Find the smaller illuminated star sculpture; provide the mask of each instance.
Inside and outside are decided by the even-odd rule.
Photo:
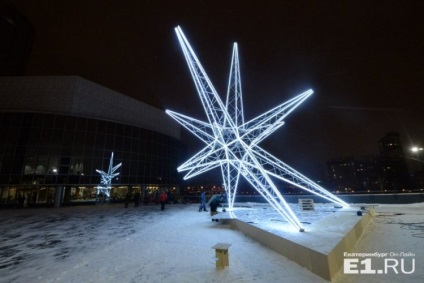
[[[309,90],[245,123],[242,102],[241,80],[239,65],[237,43],[234,44],[226,102],[224,105],[181,29],[178,26],[175,30],[187,62],[204,109],[208,119],[208,123],[169,110],[165,112],[205,143],[205,147],[178,168],[178,171],[189,171],[183,179],[188,179],[217,167],[221,167],[222,177],[227,195],[227,199],[230,212],[233,209],[237,185],[241,175],[290,223],[300,231],[304,231],[303,226],[286,202],[271,178],[277,178],[301,189],[346,207],[349,205],[258,146],[259,143],[284,124],[284,119],[314,92]]]
[[[108,197],[110,197],[111,185],[112,179],[120,174],[121,173],[115,173],[116,170],[120,167],[121,167],[122,163],[117,164],[119,165],[113,166],[113,153],[112,151],[108,170],[108,172],[107,173],[103,171],[96,169],[96,173],[97,171],[101,176],[101,183],[102,184],[97,187],[97,194],[102,193]]]

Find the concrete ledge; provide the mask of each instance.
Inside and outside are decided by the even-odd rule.
[[[330,281],[333,277],[343,265],[344,252],[350,252],[365,230],[375,210],[370,209],[361,216],[357,216],[355,211],[351,208],[350,213],[341,214],[337,218],[325,219],[319,221],[314,225],[316,229],[311,225],[311,232],[291,234],[284,237],[279,236],[253,225],[237,219],[226,219],[225,221],[248,236],[268,247],[321,277]]]

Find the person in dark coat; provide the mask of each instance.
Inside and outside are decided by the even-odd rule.
[[[163,211],[165,209],[165,205],[167,200],[167,195],[165,191],[162,191],[159,197],[159,200],[161,204],[161,210]]]
[[[139,206],[140,198],[140,193],[136,192],[134,196],[134,207],[138,207]]]
[[[130,193],[128,192],[125,197],[125,208],[129,208],[128,207],[131,197]]]
[[[203,209],[203,211],[207,211],[206,206],[206,193],[203,191],[200,196],[200,202],[199,211],[200,213]]]
[[[217,209],[217,208],[222,206],[221,203],[224,199],[224,197],[222,194],[221,196],[217,197],[219,196],[213,198],[209,205],[210,205],[210,211],[211,217],[212,217],[217,214],[218,214]],[[220,222],[218,221],[220,220],[216,218],[212,218],[212,221]]]
[[[19,197],[18,202],[19,200],[19,208],[24,208],[25,198],[24,194],[21,194]]]

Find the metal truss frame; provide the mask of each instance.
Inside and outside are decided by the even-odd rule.
[[[115,173],[116,170],[122,166],[122,163],[116,164],[118,165],[113,166],[113,162],[114,154],[112,151],[108,170],[107,172],[106,172],[96,169],[96,173],[97,171],[101,176],[101,183],[97,188],[97,194],[102,193],[106,195],[108,197],[110,197],[110,193],[111,189],[112,179],[119,175],[121,173]]]
[[[314,92],[309,90],[246,122],[244,118],[240,70],[237,43],[234,43],[232,55],[230,73],[226,100],[224,104],[207,75],[201,64],[180,27],[176,27],[175,30],[208,120],[204,122],[169,110],[165,112],[205,143],[205,147],[187,161],[177,168],[179,172],[188,171],[183,179],[188,179],[215,168],[220,167],[227,196],[229,211],[233,210],[238,183],[241,175],[290,223],[300,231],[305,229],[286,202],[271,178],[276,178],[304,190],[345,207],[349,205],[258,146],[259,143],[283,125],[285,118]]]

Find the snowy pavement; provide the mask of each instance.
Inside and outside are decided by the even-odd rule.
[[[124,208],[119,204],[74,207],[2,210],[0,214],[0,282],[179,282],[327,282],[321,278],[221,222],[212,222],[207,212],[198,212],[198,205],[168,205],[163,213],[158,206],[145,206]],[[423,222],[424,204],[411,205],[383,205],[376,207],[382,214],[376,217],[355,248],[355,252],[387,252],[396,251],[413,252],[416,265],[413,274],[387,274],[357,275],[343,274],[343,270],[334,278],[334,282],[398,282],[403,279],[409,282],[424,282],[424,246],[423,231],[412,230],[396,223],[400,221],[407,222]],[[221,270],[215,268],[215,253],[212,248],[217,242],[230,243],[229,256],[230,266]],[[261,206],[261,210],[250,210],[249,213],[257,222],[259,211],[262,216],[265,209]],[[382,261],[373,260],[377,268]]]

